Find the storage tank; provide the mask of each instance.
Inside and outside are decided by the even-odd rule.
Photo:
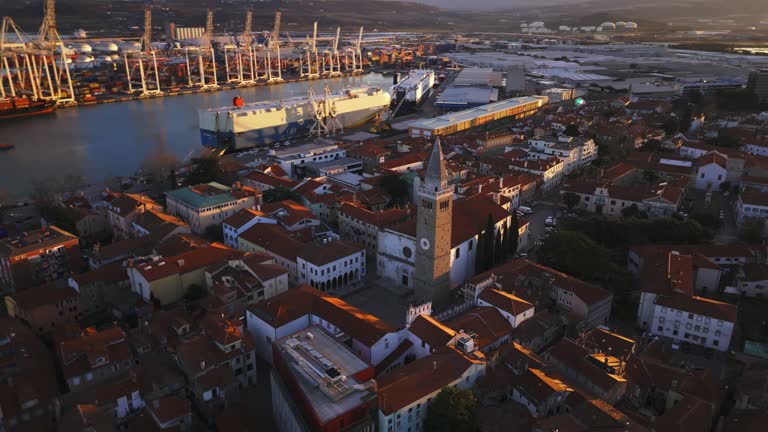
[[[77,44],[74,49],[79,53],[84,54],[89,54],[93,51],[92,46],[86,43],[81,43],[83,44]]]
[[[97,43],[93,45],[93,49],[98,52],[117,52],[119,49],[117,45],[113,42],[100,42],[102,43]]]
[[[637,29],[638,27],[638,25],[634,22],[629,21],[631,22],[626,22],[625,27],[629,29]]]
[[[119,44],[119,46],[120,50],[127,51],[131,51],[140,50],[142,45],[138,42],[123,42]]]
[[[614,30],[616,29],[616,25],[614,23],[610,22],[604,22],[598,27],[601,27],[603,31],[607,31]]]

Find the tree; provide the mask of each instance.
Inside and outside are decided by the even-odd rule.
[[[626,218],[638,218],[647,219],[648,217],[647,213],[640,210],[636,203],[631,205],[621,210],[622,216]]]
[[[580,132],[579,127],[575,124],[571,124],[567,125],[563,133],[565,135],[571,137],[576,137],[580,136]]]
[[[281,186],[276,187],[265,191],[262,197],[264,202],[267,203],[277,202],[291,199],[289,200],[299,201],[300,199],[299,195],[295,192],[288,188]]]
[[[748,218],[742,222],[739,231],[739,236],[741,240],[751,243],[760,243],[765,237],[765,219],[757,218]]]
[[[580,202],[580,196],[572,192],[565,192],[567,193],[563,194],[562,199],[563,203],[565,204],[569,211],[573,211],[574,207]]]
[[[455,387],[445,387],[437,396],[428,408],[426,417],[424,421],[424,432],[479,432],[480,430],[477,415],[478,403],[472,391],[460,389]]]
[[[484,258],[485,247],[483,243],[484,238],[482,226],[478,226],[478,230],[476,250],[475,259],[475,273],[479,274],[485,271],[485,256]]]
[[[512,216],[512,220],[509,229],[509,234],[508,249],[510,254],[516,254],[519,246],[519,224],[518,217],[515,211]]]
[[[185,299],[189,301],[194,301],[198,300],[203,297],[208,293],[205,288],[198,284],[192,284],[188,287]]]
[[[504,261],[504,257],[506,256],[506,252],[503,250],[502,235],[502,231],[497,229],[494,244],[494,266],[501,265]]]
[[[399,176],[393,175],[382,177],[380,184],[381,188],[391,197],[391,204],[396,205],[403,205],[409,200],[409,186],[406,180]]]
[[[223,242],[223,229],[221,224],[215,224],[207,227],[203,236],[207,240],[214,242]]]
[[[484,233],[484,270],[487,270],[493,267],[495,260],[495,224],[494,226],[492,215],[488,213],[487,221]]]
[[[219,158],[212,154],[201,157],[192,159],[193,165],[188,178],[188,184],[193,185],[212,182],[224,177],[224,173],[219,164]]]
[[[503,225],[502,250],[501,254],[504,256],[508,255],[510,252],[510,241],[509,228],[507,222],[505,221]]]
[[[169,173],[168,180],[169,178],[169,188],[172,190],[177,188],[178,186],[178,182],[177,177],[176,170],[172,168]]]
[[[655,183],[658,179],[659,178],[658,174],[654,171],[650,170],[643,170],[642,175],[643,179],[646,183],[651,184]]]

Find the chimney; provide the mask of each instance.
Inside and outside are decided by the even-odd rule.
[[[503,183],[504,177],[499,177],[499,189],[502,189],[503,187]]]
[[[433,367],[433,371],[436,371],[437,369],[437,361],[434,361],[434,359],[432,363]]]
[[[200,361],[200,369],[203,370],[204,370],[206,365],[205,366],[205,361]]]
[[[184,259],[180,259],[176,261],[178,262],[177,263],[178,267],[183,267],[185,263]]]

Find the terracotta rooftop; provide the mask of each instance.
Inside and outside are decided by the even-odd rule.
[[[596,328],[589,331],[584,337],[582,342],[585,347],[598,350],[603,353],[609,354],[613,356],[627,358],[632,352],[636,344],[634,340],[613,332],[600,328]]]
[[[463,331],[476,334],[477,349],[483,350],[490,345],[510,335],[513,329],[511,325],[495,307],[480,306],[469,309],[443,323],[447,326],[457,331]]]
[[[355,204],[347,202],[343,202],[339,209],[339,214],[345,214],[354,219],[370,224],[379,228],[383,228],[402,221],[408,217],[409,213],[406,209],[394,208],[378,211],[371,211]]]
[[[285,226],[292,226],[300,222],[305,219],[313,220],[317,219],[310,209],[292,200],[286,200],[282,201],[264,204],[262,207],[263,212],[272,218],[276,219]]]
[[[294,238],[286,229],[281,226],[266,224],[256,224],[241,234],[240,238],[246,241],[254,244],[270,253],[274,254],[288,260],[295,262],[297,256],[304,248],[304,243]]]
[[[219,243],[215,243],[208,246],[199,248],[185,253],[144,264],[138,266],[137,269],[146,280],[150,282],[168,277],[175,274],[185,274],[211,265],[215,263],[240,258],[243,253],[227,247]]]
[[[657,297],[656,304],[674,309],[705,316],[733,323],[737,323],[737,313],[738,309],[736,305],[717,301],[701,297],[682,295],[675,295],[671,296],[665,296]]]
[[[147,406],[155,419],[162,424],[170,422],[174,420],[191,414],[191,403],[186,399],[182,399],[176,396],[168,396],[151,402]]]
[[[257,171],[253,171],[244,176],[244,180],[259,184],[267,185],[273,188],[284,187],[282,188],[293,189],[296,185],[296,183],[290,180],[285,179],[280,176],[266,174],[262,172]]]
[[[444,346],[455,336],[457,332],[446,325],[439,322],[428,315],[420,315],[413,320],[407,330],[434,349]]]
[[[303,316],[310,314],[321,317],[362,343],[371,346],[387,334],[396,331],[378,318],[359,309],[337,298],[326,294],[307,285],[302,285],[249,307],[249,311],[273,327],[278,328]]]
[[[616,375],[612,375],[586,359],[590,355],[590,351],[568,338],[563,338],[548,350],[548,355],[556,359],[570,370],[583,377],[592,384],[605,391],[610,391],[616,384],[626,380]]]
[[[430,355],[414,361],[378,378],[377,383],[379,402],[379,409],[387,416],[410,404],[459,380],[472,366],[476,362],[450,347],[442,347]]]
[[[478,298],[516,317],[524,312],[534,308],[534,305],[523,299],[509,293],[491,288],[485,288]]]
[[[525,372],[515,379],[514,387],[529,400],[535,404],[543,403],[554,394],[560,392],[569,392],[571,389],[560,381],[549,376],[541,370],[532,368],[528,368]]]
[[[49,283],[17,292],[9,296],[16,304],[21,309],[29,312],[38,307],[46,305],[54,305],[71,300],[79,300],[79,293],[74,289],[68,286],[60,287],[53,283]]]
[[[252,220],[257,217],[265,217],[265,214],[263,212],[249,208],[243,208],[226,219],[222,223],[230,226],[235,229],[239,229],[246,224]]]
[[[744,188],[740,193],[738,198],[739,202],[744,204],[764,207],[768,207],[768,193],[755,188]]]
[[[305,246],[302,251],[298,253],[297,258],[300,258],[316,266],[323,266],[361,252],[365,249],[349,241],[343,240],[339,240],[324,244],[315,242],[310,243]]]
[[[751,282],[762,281],[768,280],[768,265],[760,263],[747,263],[740,268],[744,275],[742,280]]]

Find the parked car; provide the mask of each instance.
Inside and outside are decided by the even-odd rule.
[[[529,207],[524,206],[520,206],[519,205],[518,210],[522,212],[526,215],[534,213],[533,212],[533,210]]]
[[[545,221],[545,225],[549,227],[553,227],[556,226],[557,222],[556,218],[549,216],[551,217],[547,217]]]

